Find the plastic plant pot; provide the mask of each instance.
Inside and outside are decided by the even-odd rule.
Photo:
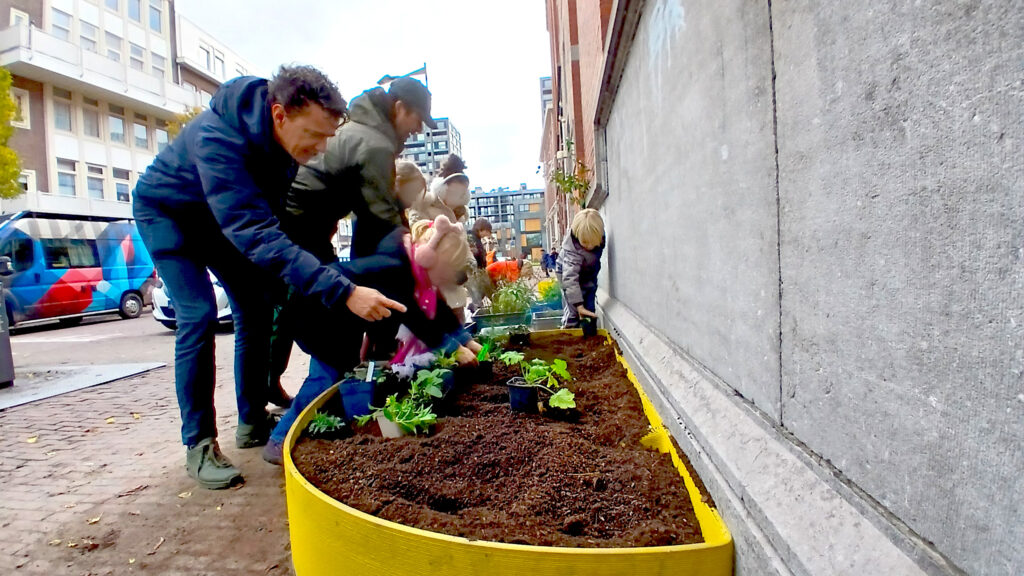
[[[353,419],[356,417],[370,414],[372,412],[371,405],[374,400],[374,392],[377,384],[373,381],[367,382],[362,380],[352,379],[346,379],[339,384],[342,402],[345,414],[348,419]]]
[[[520,332],[510,331],[508,335],[510,346],[525,347],[530,345],[530,334],[528,330],[524,332]]]
[[[489,308],[480,308],[474,316],[473,320],[478,330],[487,328],[513,326],[523,324],[528,324],[531,318],[531,313],[529,309],[519,313],[503,314],[491,314]]]
[[[533,313],[531,328],[538,331],[551,330],[555,330],[560,328],[562,320],[562,314],[561,310],[547,310]]]
[[[513,411],[525,413],[537,413],[538,394],[535,386],[526,385],[526,381],[519,377],[509,380],[507,384],[509,393],[510,405]]]
[[[398,438],[405,435],[403,430],[395,423],[389,420],[381,414],[376,417],[376,420],[380,429],[381,433],[384,438]]]

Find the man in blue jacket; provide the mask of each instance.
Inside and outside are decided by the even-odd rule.
[[[316,257],[297,246],[281,231],[277,217],[299,165],[321,152],[346,113],[346,103],[332,82],[313,67],[282,67],[272,80],[241,76],[222,85],[208,109],[189,122],[140,178],[134,193],[134,212],[141,234],[170,293],[176,313],[175,383],[182,419],[182,439],[187,448],[186,470],[204,488],[225,488],[241,480],[240,472],[224,457],[217,445],[214,403],[214,335],[217,309],[207,268],[217,276],[230,299],[235,327],[235,380],[239,419],[235,442],[240,449],[264,445],[273,423],[265,411],[272,293],[283,288],[282,279],[302,295],[315,299],[331,310],[345,309],[370,322],[406,309],[373,289],[355,286],[337,270],[322,265]],[[329,336],[321,332],[294,334],[300,346],[315,354],[329,351]]]

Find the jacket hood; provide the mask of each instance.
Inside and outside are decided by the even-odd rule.
[[[268,99],[268,81],[260,78],[248,76],[233,79],[222,85],[211,100],[210,108],[224,123],[233,128],[252,142],[257,143],[267,148],[276,143],[273,137],[273,127]]]
[[[383,134],[395,145],[396,149],[400,150],[404,143],[399,143],[391,120],[391,100],[387,93],[382,88],[378,87],[366,91],[353,99],[349,108],[349,120],[367,126]]]

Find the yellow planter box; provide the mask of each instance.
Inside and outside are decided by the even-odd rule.
[[[643,440],[644,445],[670,454],[691,498],[705,542],[698,544],[637,548],[574,548],[534,546],[477,541],[417,529],[375,517],[345,505],[327,496],[301,476],[291,458],[292,449],[313,415],[337,392],[336,387],[325,392],[300,415],[285,441],[284,460],[288,514],[293,562],[297,576],[362,576],[408,574],[455,576],[612,576],[617,575],[726,576],[732,574],[733,546],[731,536],[717,512],[705,503],[671,443],[660,418],[625,360],[620,355],[619,359],[640,396],[652,430]]]

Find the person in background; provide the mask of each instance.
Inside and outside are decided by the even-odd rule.
[[[486,271],[487,261],[487,252],[484,244],[485,240],[490,239],[492,232],[492,227],[489,221],[483,217],[478,217],[474,223],[468,235],[468,242],[471,255],[472,269],[466,284],[471,300],[470,306],[473,311],[481,307],[485,297],[489,297],[493,290],[493,286]]]
[[[559,255],[556,249],[552,248],[549,255],[549,269],[557,274],[558,267],[559,263]]]
[[[519,259],[508,259],[489,264],[486,269],[492,283],[496,285],[502,282],[516,282],[520,277],[521,269],[523,265],[523,260]]]
[[[598,275],[601,265],[601,258],[605,245],[604,223],[599,213],[592,209],[584,209],[575,215],[570,226],[570,233],[563,242],[560,261],[561,273],[560,281],[565,305],[562,324],[563,328],[575,328],[582,325],[585,337],[596,334],[596,298]]]
[[[243,480],[239,470],[223,455],[218,444],[214,399],[216,366],[214,352],[217,308],[208,269],[220,280],[230,300],[235,330],[235,385],[238,410],[236,444],[240,449],[264,445],[274,424],[266,410],[273,293],[283,291],[285,283],[330,311],[344,309],[366,320],[378,320],[403,307],[374,290],[352,284],[340,271],[323,266],[317,258],[292,241],[282,230],[276,215],[299,165],[319,154],[346,114],[346,104],[334,84],[317,69],[306,66],[282,66],[272,80],[243,76],[224,83],[211,100],[210,108],[191,120],[143,173],[134,191],[133,211],[141,235],[161,277],[173,295],[177,319],[174,372],[176,392],[182,420],[182,441],[186,448],[186,473],[205,489],[224,489]],[[299,345],[308,346],[318,335],[304,333]]]
[[[543,253],[541,259],[541,268],[545,278],[549,277],[549,273],[550,265],[549,267],[550,257],[548,253]]]
[[[299,305],[312,308],[296,316],[333,328],[340,336],[334,351],[336,358],[330,365],[314,358],[310,365],[310,375],[294,399],[292,405],[275,428],[263,452],[263,459],[279,466],[282,460],[283,442],[291,425],[306,406],[358,364],[364,332],[372,330],[375,338],[394,338],[404,332],[404,342],[395,361],[400,362],[411,353],[433,350],[447,354],[454,352],[460,365],[474,365],[480,347],[462,327],[461,323],[438,295],[438,289],[455,284],[468,253],[464,229],[441,215],[434,221],[420,221],[414,224],[411,233],[402,228],[396,229],[382,240],[372,256],[332,265],[354,281],[364,285],[377,287],[396,301],[403,303],[408,311],[371,326],[350,314],[336,315],[324,310],[316,301],[302,300]],[[370,356],[374,360],[389,360],[378,356]]]

